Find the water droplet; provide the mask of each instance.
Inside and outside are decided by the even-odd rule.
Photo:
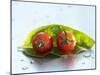
[[[22,50],[18,50],[18,52],[22,52]]]
[[[20,61],[24,61],[22,58]]]
[[[61,58],[63,59],[67,59],[69,57],[66,55],[62,55]]]
[[[19,48],[17,48],[19,49],[16,51],[21,52],[24,50]]]
[[[94,59],[94,57],[91,58]]]
[[[82,56],[86,58],[91,56],[91,53],[89,52],[87,53],[86,53]]]
[[[85,62],[82,62],[82,64],[85,64]]]
[[[23,67],[22,70],[27,70],[29,68],[27,67]]]
[[[32,61],[29,62],[32,64],[34,64],[34,62]]]
[[[69,5],[66,7],[70,8],[73,6]]]
[[[46,18],[49,18],[49,16],[46,16]]]
[[[63,11],[63,9],[61,8],[58,9],[61,11]]]

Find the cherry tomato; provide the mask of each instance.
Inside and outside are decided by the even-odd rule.
[[[68,54],[72,53],[72,52],[74,49],[76,45],[76,43],[74,35],[70,32],[63,31],[59,33],[56,40],[57,47],[58,47],[60,52],[64,54]]]
[[[32,41],[32,43],[33,49],[34,49],[36,54],[39,55],[46,55],[47,54],[52,50],[53,46],[53,42],[52,38],[48,33],[44,32],[39,32],[41,33],[38,33]]]

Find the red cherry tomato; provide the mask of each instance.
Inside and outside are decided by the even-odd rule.
[[[75,37],[74,36],[71,32],[67,32],[63,31],[62,33],[61,31],[57,37],[56,42],[57,46],[59,49],[61,53],[66,54],[70,54],[74,49],[76,45]]]
[[[52,50],[53,46],[53,42],[52,38],[48,33],[44,32],[40,32],[40,34],[39,32],[33,40],[32,39],[32,43],[33,49],[34,49],[36,54],[39,55],[46,55],[47,54]]]

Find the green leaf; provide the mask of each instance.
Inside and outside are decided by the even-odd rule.
[[[61,52],[60,54],[58,47],[57,49],[56,40],[57,35],[58,37],[59,32],[64,31],[68,31],[73,33],[76,39],[76,42],[77,44],[75,49],[74,52],[76,54],[89,50],[91,47],[92,49],[93,44],[94,46],[95,41],[90,37],[86,34],[77,30],[67,26],[56,24],[50,24],[52,25],[48,25],[40,27],[36,29],[33,29],[28,35],[23,45],[19,47],[24,49],[23,53],[24,51],[24,54],[26,54],[30,56],[36,56],[32,51],[33,47],[32,49],[32,39],[34,39],[35,35],[40,32],[48,32],[48,34],[50,34],[53,38],[53,48],[51,53],[50,54],[58,56],[62,56]],[[40,57],[45,57],[43,56],[42,56]]]
[[[34,48],[25,48],[23,51],[24,54],[30,57],[38,57],[36,58],[40,57],[44,57],[45,56],[40,56],[36,55],[33,49]]]
[[[75,50],[72,52],[75,54],[79,54],[84,52],[88,50],[90,50],[85,48],[84,48],[80,46],[76,46]]]
[[[56,57],[60,57],[61,56],[60,53],[57,52],[57,48],[53,48],[52,50],[56,53],[52,53],[52,51],[50,54],[46,55],[39,56],[35,54],[34,50],[32,49],[34,48],[25,48],[25,50],[24,48],[22,52],[29,57],[31,57],[41,58],[46,57],[54,57],[52,56]]]

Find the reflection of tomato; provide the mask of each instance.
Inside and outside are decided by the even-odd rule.
[[[69,53],[71,53],[74,49],[76,45],[75,39],[74,35],[70,32],[68,32],[62,31],[64,32],[60,32],[59,35],[58,34],[56,41],[58,49],[59,47],[60,52],[64,54]]]
[[[76,63],[77,61],[77,56],[75,55],[68,55],[70,56],[66,55],[68,56],[63,56],[63,59],[62,57],[61,61],[63,64],[63,65],[68,67],[69,68],[73,67]]]
[[[37,55],[38,54],[39,55],[43,55],[48,54],[51,50],[53,46],[53,42],[52,38],[48,33],[44,32],[39,32],[41,33],[38,33],[34,39],[32,41],[32,45]]]

